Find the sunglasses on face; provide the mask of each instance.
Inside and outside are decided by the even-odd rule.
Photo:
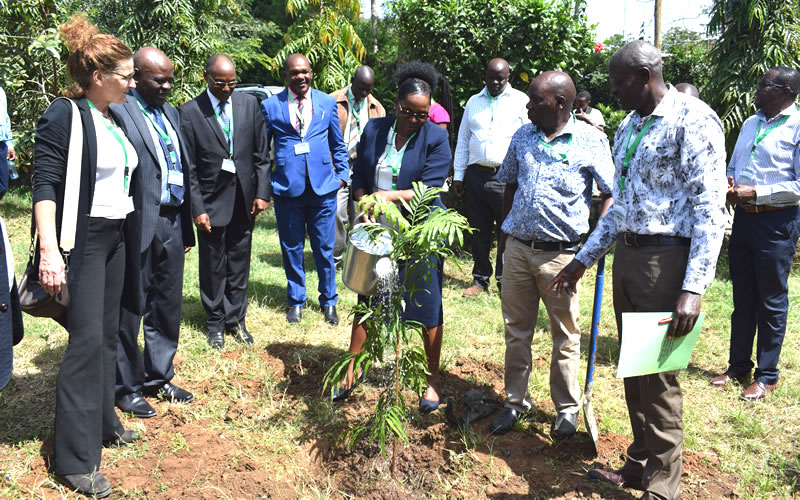
[[[419,120],[427,120],[429,113],[427,112],[413,112],[404,108],[398,102],[397,106],[398,110],[398,115],[404,116],[410,118],[415,118]]]
[[[226,87],[233,88],[238,84],[238,80],[234,80],[228,81],[227,82],[223,81],[209,80],[215,87],[224,88]]]
[[[767,81],[762,81],[757,84],[757,88],[759,89],[770,88],[783,88],[787,87],[785,85],[781,85],[773,82]]]

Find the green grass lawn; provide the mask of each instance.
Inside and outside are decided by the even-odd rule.
[[[792,497],[800,470],[797,446],[800,433],[800,356],[798,346],[800,277],[795,269],[790,279],[790,312],[781,362],[780,387],[764,402],[748,403],[737,398],[741,388],[733,386],[718,390],[708,384],[710,377],[726,369],[732,294],[725,257],[721,258],[717,278],[702,301],[707,320],[688,370],[681,375],[684,398],[685,449],[707,457],[718,470],[739,475],[740,483],[731,487],[744,497]],[[175,383],[194,389],[197,401],[184,407],[184,419],[224,433],[235,444],[241,460],[293,456],[299,445],[308,441],[310,429],[325,429],[324,423],[343,418],[331,405],[312,405],[286,419],[286,387],[257,351],[228,341],[221,354],[208,349],[202,329],[205,317],[199,298],[196,249],[187,254],[184,288],[184,307]],[[25,316],[26,337],[15,349],[14,375],[8,387],[0,393],[0,478],[0,497],[32,498],[31,485],[20,480],[31,474],[43,452],[43,443],[52,437],[55,379],[68,336],[55,322]],[[306,255],[308,306],[299,325],[286,325],[285,280],[272,210],[260,215],[254,230],[247,325],[259,346],[294,346],[292,369],[301,371],[348,348],[350,327],[347,315],[356,297],[339,282],[341,324],[334,328],[324,323],[318,308],[315,272],[308,245]],[[471,282],[471,262],[468,257],[448,260],[445,266],[443,372],[452,369],[457,360],[465,359],[502,365],[504,353],[503,324],[497,292],[466,299],[460,293]],[[631,436],[621,381],[614,377],[618,352],[611,300],[612,274],[606,275],[593,404],[600,432]],[[27,260],[30,194],[15,190],[0,203],[0,211],[9,228],[19,276]],[[533,348],[535,363],[529,384],[534,401],[549,402],[549,361],[551,346],[546,315],[541,307]],[[275,475],[295,474],[295,495],[302,497],[348,496],[310,474],[297,461],[287,460]],[[588,343],[594,279],[593,268],[584,277],[580,294],[583,351]],[[135,447],[125,451],[104,454],[104,467],[133,457],[144,450]],[[231,413],[231,401],[256,406],[260,413],[243,419]],[[188,446],[184,436],[178,432],[169,439],[174,453]],[[128,424],[145,431],[152,421],[127,420]],[[241,375],[255,383],[258,390],[248,390]],[[141,497],[136,489],[124,492],[126,497]],[[541,409],[554,416],[552,405]],[[610,255],[606,264],[609,271],[614,257]]]

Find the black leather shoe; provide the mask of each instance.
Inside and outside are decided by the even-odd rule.
[[[504,407],[499,414],[494,417],[489,425],[490,432],[497,435],[505,434],[512,430],[520,414],[517,410],[510,408]]]
[[[303,306],[290,306],[290,307],[286,315],[287,322],[292,324],[301,322],[302,316]]]
[[[143,392],[148,395],[157,397],[166,401],[174,403],[176,402],[187,403],[191,402],[194,398],[193,394],[171,383],[166,383],[158,389],[145,389]]]
[[[136,441],[140,439],[140,435],[136,430],[126,429],[122,434],[111,440],[103,440],[102,443],[103,447],[110,448],[114,448],[127,446]]]
[[[71,490],[88,497],[103,498],[109,496],[112,490],[111,486],[107,479],[99,472],[95,470],[91,473],[83,474],[54,475],[56,480]]]
[[[248,345],[254,345],[254,340],[253,338],[246,329],[244,323],[242,323],[238,326],[235,326],[227,330],[229,334],[233,336],[239,342]]]
[[[335,305],[333,306],[328,306],[322,307],[322,311],[326,322],[336,327],[339,323],[339,320]]]
[[[570,413],[559,412],[554,424],[553,431],[554,436],[561,439],[567,438],[572,436],[576,433],[577,427],[577,413]]]
[[[208,343],[212,348],[219,350],[223,348],[224,344],[224,336],[222,331],[215,332],[209,332],[207,337]]]
[[[144,398],[140,392],[136,392],[120,396],[116,401],[116,405],[122,412],[132,414],[136,417],[141,418],[148,418],[156,416],[156,412],[153,408]]]

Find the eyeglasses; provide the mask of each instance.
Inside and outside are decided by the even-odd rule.
[[[397,106],[398,110],[398,114],[410,118],[415,118],[419,120],[427,120],[429,116],[429,112],[414,112],[404,109],[398,102]]]
[[[114,71],[110,72],[115,75],[120,77],[121,79],[127,83],[128,83],[134,78],[135,72],[133,72],[128,75],[122,74],[118,72]]]
[[[768,81],[762,81],[757,84],[757,88],[760,89],[768,88],[772,87],[777,88],[784,88],[787,86]]]
[[[224,81],[208,80],[215,86],[221,88],[225,88],[226,86],[230,88],[234,88],[238,84],[238,80],[233,80],[225,82]]]

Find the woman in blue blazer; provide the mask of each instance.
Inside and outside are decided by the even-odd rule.
[[[398,94],[395,100],[395,116],[370,120],[365,127],[359,145],[351,179],[351,190],[354,200],[358,201],[366,194],[375,194],[390,202],[409,201],[413,198],[412,183],[420,181],[429,186],[439,188],[444,185],[452,156],[446,131],[428,120],[432,92],[435,87],[436,72],[430,64],[412,62],[399,69],[394,78],[399,83]],[[429,412],[438,408],[440,399],[439,363],[443,331],[442,296],[443,261],[433,258],[428,269],[432,277],[427,283],[419,279],[420,297],[406,299],[405,319],[418,322],[423,325],[424,345],[429,367],[428,386],[420,402],[420,411]],[[354,320],[352,328],[350,353],[360,353],[366,337],[365,325]],[[334,392],[333,401],[345,400],[356,384],[352,363],[346,381]],[[395,178],[392,174],[392,165],[400,167]],[[441,200],[437,198],[434,205],[444,208]],[[359,296],[359,301],[366,301],[365,297]]]

